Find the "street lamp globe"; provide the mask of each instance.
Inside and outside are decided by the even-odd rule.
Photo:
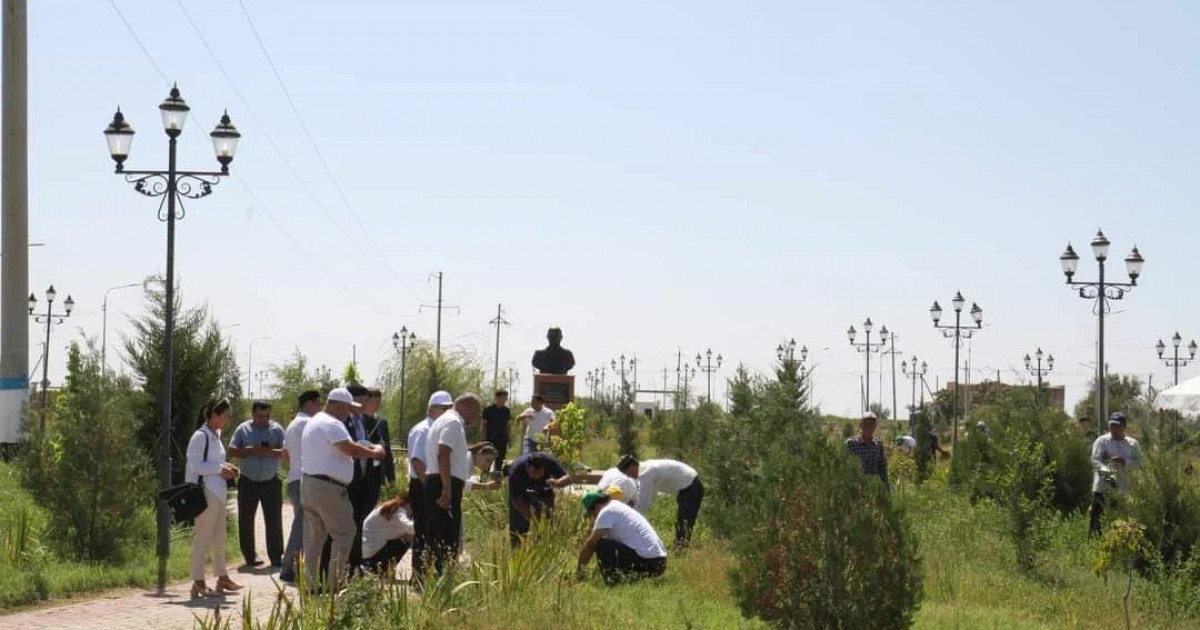
[[[801,360],[802,362],[806,361],[808,354],[808,350],[806,346],[802,346],[801,349]]]
[[[64,303],[65,312],[69,317],[74,307],[75,303],[73,299],[69,293]]]
[[[1158,356],[1162,358],[1166,347],[1164,342],[1159,338],[1155,346]]]
[[[227,173],[229,165],[233,160],[241,134],[232,123],[226,110],[215,129],[210,133],[216,157],[222,168],[222,173]]]
[[[1054,359],[1053,355],[1049,355],[1047,359],[1047,364],[1048,368],[1053,369],[1054,363]]]
[[[1030,369],[1032,366],[1032,360],[1029,354],[1028,353],[1023,357],[1024,364],[1027,369]]]
[[[983,312],[981,308],[974,302],[970,311],[970,314],[977,327],[982,327]]]
[[[29,314],[33,314],[37,304],[37,300],[34,294],[30,293],[27,301]]]
[[[1043,350],[1040,348],[1038,348],[1035,353],[1035,356],[1038,361],[1041,361],[1044,357],[1045,356]]]
[[[169,137],[174,138],[180,136],[190,108],[181,97],[177,85],[173,85],[168,97],[159,105],[164,130]]]
[[[1097,234],[1091,242],[1091,247],[1096,260],[1102,262],[1107,259],[1110,242],[1105,236],[1102,231],[1098,230]]]
[[[1179,348],[1182,342],[1182,338],[1179,332],[1175,332],[1172,338],[1173,348]]]
[[[965,304],[965,299],[960,292],[956,292],[955,296],[952,299],[952,305],[955,311],[960,313],[963,309]]]
[[[1078,255],[1069,243],[1067,248],[1060,257],[1060,262],[1065,276],[1070,280],[1076,272],[1078,265],[1079,259]]]
[[[937,301],[935,301],[929,311],[932,319],[935,325],[938,323],[941,317],[943,310]]]
[[[394,349],[399,350],[400,348],[400,342],[401,338],[399,333],[394,333],[392,339]]]
[[[1137,279],[1140,277],[1144,263],[1144,259],[1141,255],[1136,245],[1125,259],[1128,274],[1132,283],[1136,284]]]
[[[1189,354],[1191,358],[1195,358],[1198,348],[1197,342],[1193,339],[1188,346]]]
[[[889,336],[889,332],[885,325],[881,329],[879,334],[881,341],[887,341]]]
[[[53,286],[54,285],[50,285],[46,292],[46,299],[51,303],[55,300],[57,293]]]
[[[850,326],[847,331],[847,335],[850,343],[854,343],[856,336],[857,332],[853,326]]]
[[[863,330],[868,334],[872,333],[873,328],[873,324],[870,318],[867,318],[863,324]]]
[[[126,120],[118,107],[111,122],[104,132],[105,138],[112,158],[116,163],[117,172],[123,170],[123,163],[129,155],[131,150],[131,145],[135,132]]]

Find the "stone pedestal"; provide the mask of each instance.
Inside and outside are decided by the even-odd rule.
[[[533,388],[534,394],[541,396],[546,406],[556,411],[573,401],[574,397],[574,375],[545,374],[537,373],[534,377],[534,383]]]

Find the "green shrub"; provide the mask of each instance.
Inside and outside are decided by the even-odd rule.
[[[1200,541],[1200,489],[1195,478],[1185,473],[1186,457],[1176,449],[1144,452],[1142,465],[1134,474],[1134,481],[1126,502],[1129,517],[1144,525],[1146,539],[1166,567],[1181,564],[1193,556]]]
[[[804,456],[790,466],[789,483],[762,487],[776,506],[763,516],[749,514],[742,533],[734,538],[734,552],[738,560],[732,576],[735,597],[745,614],[761,618],[781,629],[837,628],[886,629],[911,627],[922,593],[922,581],[915,539],[904,529],[901,511],[892,504],[885,488],[875,480],[864,477],[856,460],[852,460],[842,445],[812,431]]]
[[[916,442],[916,446],[913,456],[916,467],[918,483],[922,483],[929,478],[936,463],[933,459],[933,455],[930,434],[933,430],[931,420],[928,412],[922,410],[914,414],[914,438]]]
[[[137,442],[139,397],[127,380],[114,380],[102,374],[98,355],[94,350],[85,355],[74,342],[69,349],[67,385],[56,403],[55,420],[43,435],[31,421],[31,438],[22,456],[21,471],[22,481],[33,497],[49,514],[45,539],[50,542],[64,555],[85,560],[114,560],[125,542],[141,531],[138,521],[140,510],[154,495],[149,483],[149,464]]]
[[[1046,460],[1044,446],[1036,442],[1029,436],[1014,432],[1006,441],[997,444],[998,463],[993,470],[988,471],[991,484],[996,489],[996,499],[1006,515],[1008,522],[1008,533],[1015,547],[1017,563],[1022,570],[1028,572],[1036,568],[1037,554],[1049,545],[1042,524],[1048,512],[1052,487],[1053,463]]]

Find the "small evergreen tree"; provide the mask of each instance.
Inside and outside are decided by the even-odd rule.
[[[89,346],[86,355],[77,342],[69,348],[65,387],[56,403],[55,422],[46,428],[46,434],[40,436],[36,422],[31,422],[32,438],[23,454],[22,481],[36,499],[49,513],[47,541],[51,541],[63,555],[84,560],[111,560],[117,557],[125,542],[143,532],[138,521],[145,516],[144,508],[152,504],[153,489],[150,483],[150,463],[136,440],[141,394],[133,390],[129,377],[102,375],[98,351]]]

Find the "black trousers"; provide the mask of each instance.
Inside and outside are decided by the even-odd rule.
[[[410,544],[400,539],[390,540],[373,556],[364,560],[363,566],[372,573],[381,575],[390,578],[394,575],[394,568],[410,548]]]
[[[283,494],[281,481],[277,478],[266,481],[254,481],[242,476],[237,483],[238,495],[237,499],[238,511],[240,549],[247,565],[251,565],[257,561],[255,537],[255,519],[260,503],[262,507],[266,538],[268,559],[272,565],[281,565],[284,548],[281,511]]]
[[[529,507],[531,514],[535,517],[552,517],[555,501],[555,495],[552,488],[546,487],[539,490],[531,489],[522,498]],[[513,498],[510,497],[508,506],[510,542],[514,549],[519,547],[524,536],[528,534],[531,524],[513,505]]]
[[[691,535],[696,523],[704,495],[704,487],[698,475],[689,486],[677,494],[676,546],[685,547],[690,543]]]
[[[418,580],[423,577],[426,564],[428,549],[427,545],[428,531],[428,507],[426,499],[424,486],[418,479],[410,478],[408,499],[414,526],[414,540],[411,548],[412,576]]]
[[[621,543],[605,538],[598,543],[595,549],[595,553],[601,574],[606,584],[613,585],[623,581],[635,581],[643,578],[660,576],[665,572],[666,562],[666,557],[647,559],[640,556],[631,548]]]
[[[380,484],[378,480],[368,477],[360,479],[348,488],[348,493],[353,511],[353,517],[356,524],[356,534],[349,558],[351,567],[358,567],[362,562],[362,529],[365,519],[378,504],[380,492]],[[354,465],[358,465],[357,459]]]
[[[1089,535],[1099,536],[1102,532],[1102,518],[1104,502],[1105,497],[1104,493],[1094,492],[1091,506]]]
[[[494,441],[492,442],[498,453],[494,466],[494,470],[500,473],[503,469],[507,453],[508,444],[507,440],[503,441]]]
[[[451,477],[451,499],[449,509],[445,510],[436,504],[443,491],[441,475],[426,475],[425,494],[428,516],[428,534],[426,540],[428,552],[434,563],[434,569],[439,576],[443,574],[448,564],[455,561],[460,550],[462,535],[462,498],[465,485],[463,480]]]

